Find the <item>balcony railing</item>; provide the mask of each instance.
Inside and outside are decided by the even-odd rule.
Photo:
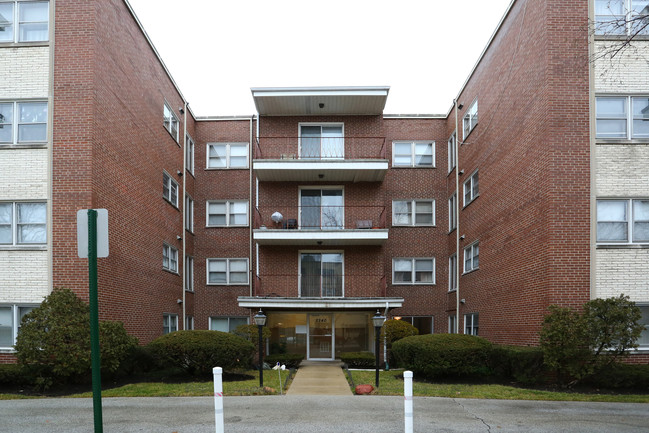
[[[254,228],[297,230],[332,230],[386,228],[386,206],[322,206],[274,206],[256,207],[254,214]]]
[[[337,274],[339,275],[263,275],[255,277],[254,290],[254,296],[267,297],[302,298],[332,298],[355,297],[386,297],[386,275]]]
[[[386,159],[386,137],[361,137],[357,136],[347,137],[276,137],[268,136],[266,137],[258,137],[255,145],[253,159],[312,160],[349,160],[372,159]]]

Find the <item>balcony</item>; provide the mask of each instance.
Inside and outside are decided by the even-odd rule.
[[[358,298],[372,298],[385,297],[387,288],[386,275],[333,274],[322,273],[313,275],[265,275],[257,276],[254,283],[254,295],[258,297],[316,299],[345,298],[349,297]]]
[[[309,245],[313,246],[340,245],[382,245],[388,238],[388,230],[386,226],[386,206],[332,206],[322,205],[320,206],[275,206],[257,207],[254,212],[253,231],[254,240],[261,245]]]
[[[260,181],[289,181],[310,182],[325,181],[348,182],[375,182],[383,180],[388,169],[386,142],[385,137],[325,137],[303,136],[299,137],[259,137],[256,141],[253,158],[253,168]]]

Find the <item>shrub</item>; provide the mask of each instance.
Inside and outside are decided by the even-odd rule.
[[[90,320],[89,307],[69,289],[55,289],[42,303],[23,318],[15,346],[17,359],[35,379],[37,385],[46,388],[57,382],[62,383],[70,381],[82,382],[88,380],[90,376],[91,355],[90,342]],[[102,372],[107,374],[114,373],[131,348],[137,344],[137,340],[127,334],[120,322],[100,322],[99,329]]]
[[[265,363],[266,363],[272,367],[279,363],[286,366],[286,368],[298,368],[300,364],[304,358],[304,354],[292,354],[284,353],[282,354],[277,354],[269,355],[264,358]]]
[[[250,342],[255,346],[256,350],[258,350],[258,340],[259,342],[258,326],[253,324],[244,324],[236,327],[232,332],[233,334],[238,336]],[[262,329],[262,339],[265,340],[271,337],[271,330],[267,327],[265,325]]]
[[[428,334],[408,337],[393,343],[393,353],[400,366],[411,370],[417,375],[430,380],[448,377],[458,378],[463,377],[473,377],[491,374],[488,364],[489,354],[492,347],[491,343],[480,337],[458,334]]]
[[[16,364],[0,364],[0,385],[8,386],[19,385],[24,385],[29,384],[29,379],[25,375],[23,369],[20,365]]]
[[[538,347],[500,346],[494,345],[491,351],[489,365],[494,374],[502,379],[513,380],[528,385],[541,383],[546,381],[547,371],[544,367],[543,360],[543,351]]]
[[[587,380],[588,384],[596,387],[614,389],[621,388],[630,389],[634,389],[645,392],[649,389],[649,365],[638,365],[618,364],[616,363],[604,369],[601,369],[598,373]]]
[[[418,335],[418,329],[408,322],[400,320],[391,319],[384,322],[381,332],[381,338],[385,340],[388,359],[390,363],[395,364],[395,360],[392,354],[392,347],[393,343],[407,337]]]
[[[130,348],[124,360],[120,364],[119,370],[117,371],[116,376],[120,377],[137,375],[151,371],[156,367],[156,361],[150,349],[146,346],[135,346]]]
[[[349,368],[375,368],[376,358],[374,354],[370,352],[342,352],[340,356],[341,361],[347,364]]]
[[[219,331],[197,330],[190,330],[186,331],[177,331],[162,336],[151,342],[148,346],[155,358],[167,365],[181,368],[191,375],[210,376],[214,367],[221,367],[225,370],[240,368],[248,368],[251,364],[255,348],[251,343],[236,335]]]

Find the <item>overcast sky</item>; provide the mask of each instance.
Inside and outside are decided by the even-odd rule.
[[[196,116],[249,115],[255,113],[250,87],[357,86],[390,86],[385,114],[429,114],[446,113],[506,10],[511,0],[464,0],[460,1],[420,0],[245,0],[128,0]]]

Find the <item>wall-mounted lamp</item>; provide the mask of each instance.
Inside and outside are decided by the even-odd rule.
[[[180,304],[184,303],[183,302],[182,299],[177,299],[177,303]]]
[[[458,172],[459,175],[463,175],[465,171],[463,169]]]
[[[460,240],[464,240],[465,239],[465,235],[461,235],[460,238]]]
[[[180,114],[184,114],[185,110],[184,112],[184,108],[180,107],[179,110]]]
[[[318,174],[318,178],[321,179],[325,178],[324,177],[324,174]]]
[[[320,103],[318,104],[320,109],[323,109],[325,105],[324,103]]]
[[[183,176],[183,172],[181,170],[177,170],[177,175],[181,177]]]
[[[319,245],[322,245],[323,242],[321,241],[317,241],[318,246]]]
[[[466,301],[463,297],[461,300],[460,298],[460,303],[463,304],[467,303],[466,302]]]
[[[463,104],[460,103],[458,106],[458,109],[462,109],[463,108]]]
[[[182,237],[178,235],[176,236],[177,240],[180,240],[178,241],[182,240]]]

